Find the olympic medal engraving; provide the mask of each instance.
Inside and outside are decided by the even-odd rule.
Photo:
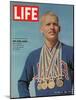
[[[54,80],[50,80],[48,83],[48,88],[51,89],[55,87],[55,83]]]
[[[45,81],[41,83],[41,86],[43,90],[47,89],[47,81]]]
[[[63,84],[63,80],[59,79],[57,79],[56,82],[57,87],[62,87],[64,83]]]

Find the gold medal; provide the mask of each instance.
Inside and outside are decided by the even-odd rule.
[[[55,83],[54,80],[50,80],[48,83],[48,88],[51,89],[55,87]]]
[[[62,87],[64,83],[63,82],[61,79],[57,79],[56,82],[57,87]]]
[[[45,81],[41,83],[41,86],[44,91],[47,87],[47,81]]]
[[[38,83],[37,88],[39,91],[41,88],[41,83]]]

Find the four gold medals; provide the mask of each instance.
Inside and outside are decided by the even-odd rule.
[[[40,62],[40,66],[41,66],[39,70],[39,75],[38,73],[39,76],[39,80],[40,78],[41,80],[38,84],[37,86],[38,90],[44,89],[42,90],[48,89],[46,88],[53,89],[56,85],[57,87],[61,87],[65,84],[64,83],[62,79],[62,71],[60,68],[61,64],[60,66],[60,56],[61,58],[60,53],[60,47],[59,42],[54,49],[53,47],[53,50],[52,49],[51,53],[52,54],[50,54],[49,50],[46,49],[46,47],[42,49],[42,53],[41,51],[42,55],[43,56],[39,56],[41,57]],[[49,66],[48,69],[47,71],[45,66]],[[42,80],[41,77],[42,75],[43,77],[43,78]],[[47,50],[45,53],[44,50]],[[53,57],[49,56],[49,55],[53,55],[51,56]],[[52,52],[52,51],[55,51],[53,53]],[[48,54],[45,56],[43,55]],[[46,78],[49,77],[49,79]],[[58,77],[60,77],[61,75],[61,78]],[[50,62],[49,60],[50,58]],[[50,76],[51,74],[51,78]]]

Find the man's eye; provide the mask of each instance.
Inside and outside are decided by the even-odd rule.
[[[53,25],[58,26],[58,24],[57,23],[53,23]]]
[[[45,24],[48,26],[51,24],[49,23]]]

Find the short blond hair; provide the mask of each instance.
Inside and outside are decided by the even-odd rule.
[[[57,22],[59,22],[59,18],[58,17],[54,12],[49,11],[47,12],[40,17],[40,25],[41,23],[41,26],[44,21],[44,17],[48,15],[53,16],[55,16],[57,20]]]

